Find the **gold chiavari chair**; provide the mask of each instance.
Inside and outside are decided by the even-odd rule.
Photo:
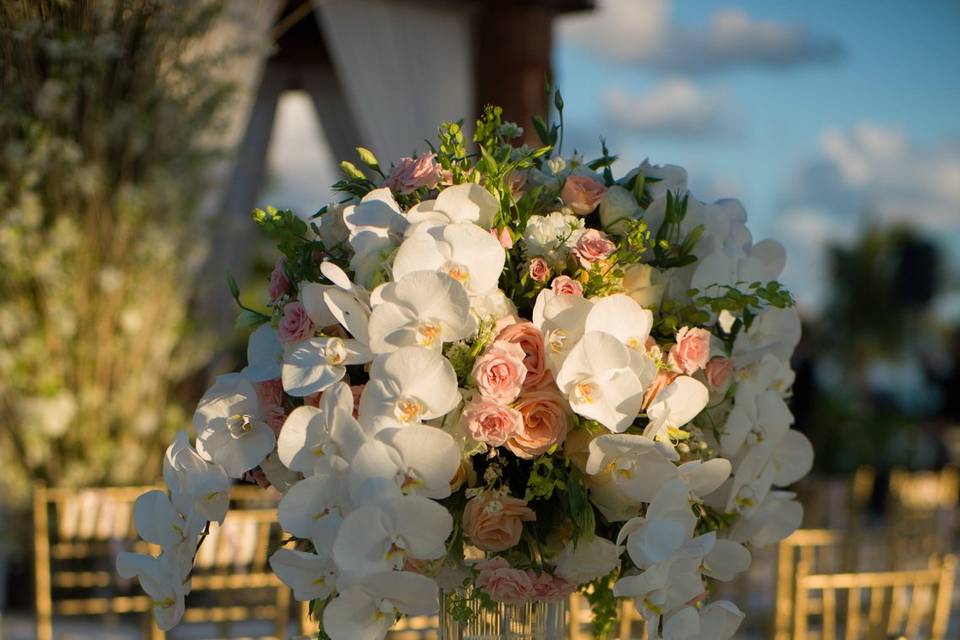
[[[219,625],[218,637],[227,637],[231,623],[257,621],[273,622],[273,635],[260,637],[286,639],[290,614],[290,590],[275,577],[268,564],[269,556],[279,543],[281,534],[276,522],[276,511],[269,508],[240,509],[234,508],[227,515],[222,525],[211,524],[209,533],[198,549],[191,581],[191,591],[183,621],[187,623],[212,622]]]
[[[929,568],[897,571],[850,573],[810,573],[808,563],[801,561],[795,577],[795,605],[793,611],[792,638],[798,640],[813,638],[820,640],[878,640],[892,638],[943,640],[947,630],[956,563],[954,555],[948,555],[940,559],[931,560]],[[819,603],[815,609],[811,603]]]
[[[48,488],[41,484],[34,488],[33,512],[37,631],[37,640],[53,640],[53,616],[112,616],[131,613],[141,613],[146,637],[159,638],[152,621],[152,600],[115,575],[114,560],[118,551],[127,550],[157,553],[150,546],[139,540],[132,520],[133,504],[138,496],[153,487],[136,487],[81,489]]]
[[[951,511],[957,507],[960,494],[960,470],[949,466],[937,471],[908,471],[901,469],[895,469],[891,472],[889,484],[892,512],[896,513],[905,511],[916,512],[943,510]]]

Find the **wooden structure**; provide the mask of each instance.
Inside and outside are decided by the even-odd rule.
[[[265,180],[267,154],[280,98],[289,91],[305,91],[310,97],[333,156],[338,159],[353,158],[356,145],[368,147],[388,162],[424,146],[423,140],[432,136],[439,122],[464,117],[469,125],[486,103],[504,106],[504,116],[524,126],[528,142],[535,138],[530,118],[549,109],[543,83],[551,76],[552,22],[558,14],[593,8],[592,0],[272,0],[272,16],[263,35],[271,52],[254,68],[253,100],[248,113],[242,118],[235,158],[217,210],[218,230],[208,270],[210,292],[204,296],[205,314],[223,328],[232,326],[234,308],[223,283],[228,272],[241,279],[249,269],[247,253],[254,233],[249,217]]]

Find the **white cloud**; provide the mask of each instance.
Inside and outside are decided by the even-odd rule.
[[[852,240],[867,220],[884,224],[906,224],[934,240],[950,255],[960,246],[960,140],[942,141],[935,144],[919,144],[899,129],[863,121],[849,130],[827,129],[820,134],[818,154],[800,166],[787,185],[779,218],[783,236],[790,252],[785,280],[793,290],[806,293],[813,301],[820,297],[825,280],[824,247],[834,243],[844,244]],[[953,268],[960,268],[955,258]]]
[[[727,111],[725,98],[721,93],[709,94],[688,80],[680,78],[668,78],[641,96],[632,95],[621,87],[610,88],[602,97],[606,116],[613,125],[634,133],[679,137],[713,137],[732,133],[734,127]]]
[[[788,24],[754,18],[738,9],[726,8],[716,11],[706,25],[695,27],[670,22],[670,0],[606,0],[596,11],[568,16],[560,19],[558,32],[562,42],[574,44],[606,58],[625,63],[635,63],[670,73],[703,73],[745,66],[777,69],[806,63],[833,60],[842,55],[842,47],[836,39],[811,33],[804,25]]]

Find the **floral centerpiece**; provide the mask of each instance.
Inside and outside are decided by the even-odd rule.
[[[438,611],[468,619],[478,607],[564,599],[580,590],[591,600],[599,633],[612,628],[616,598],[633,598],[653,637],[729,639],[744,616],[730,601],[707,602],[712,581],[727,581],[749,567],[752,547],[773,544],[799,526],[803,509],[784,488],[808,473],[814,454],[804,435],[790,429],[791,354],[799,339],[800,323],[791,298],[776,281],[784,265],[784,249],[774,241],[753,242],[742,205],[733,199],[704,205],[688,192],[683,168],[644,163],[616,179],[605,142],[597,159],[562,154],[562,126],[535,119],[540,148],[513,145],[521,130],[490,107],[477,122],[470,151],[459,123],[444,123],[430,152],[383,167],[369,150],[358,149],[364,171],[346,161],[335,189],[346,197],[305,220],[289,211],[257,210],[254,220],[277,241],[281,255],[269,280],[269,315],[242,306],[239,323],[253,329],[244,370],[219,377],[200,402],[194,418],[195,444],[182,432],[167,451],[163,475],[169,492],[153,491],[138,499],[134,517],[142,537],[163,547],[160,557],[123,553],[116,562],[121,575],[136,576],[155,602],[157,623],[169,629],[182,617],[193,556],[210,522],[224,520],[232,479],[247,478],[283,491],[277,518],[290,539],[270,557],[271,567],[301,601],[314,601],[322,632],[333,639],[382,638],[398,617]]]

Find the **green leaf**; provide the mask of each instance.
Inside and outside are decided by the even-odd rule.
[[[595,529],[595,520],[592,506],[589,501],[588,493],[579,469],[573,467],[569,476],[567,485],[568,507],[576,528],[574,536],[575,540],[593,534]]]
[[[535,130],[542,144],[547,148],[551,147],[552,143],[548,131],[548,127],[542,117],[535,115],[532,119]]]
[[[253,328],[270,321],[270,317],[261,313],[248,309],[242,309],[235,319],[235,327],[238,329],[246,329]]]
[[[239,288],[234,277],[230,274],[226,274],[228,287],[232,297],[239,302]]]

